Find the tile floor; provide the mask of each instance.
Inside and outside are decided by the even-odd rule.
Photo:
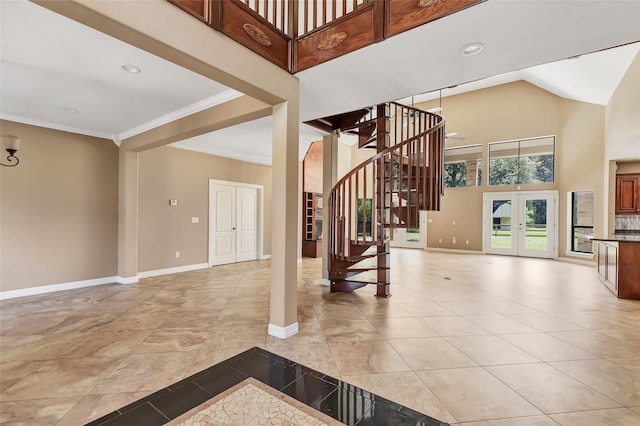
[[[469,425],[640,425],[640,302],[615,299],[598,281],[593,267],[554,261],[494,256],[448,254],[395,248],[392,253],[392,295],[389,299],[374,298],[375,289],[363,288],[351,294],[331,294],[320,283],[321,259],[305,259],[299,268],[298,305],[300,333],[285,341],[267,335],[269,287],[269,261],[250,262],[145,279],[134,285],[108,285],[1,301],[0,310],[0,424],[77,425],[89,422],[256,345],[445,422]]]
[[[257,385],[268,385],[265,389],[274,389],[307,409],[306,413],[315,412],[334,423],[360,426],[373,425],[392,425],[409,424],[417,426],[445,426],[442,422],[395,403],[372,393],[260,348],[254,347],[104,416],[92,422],[87,426],[160,426],[164,424],[180,424],[181,420],[175,420],[191,409],[220,395],[225,396],[246,379],[254,380]],[[246,398],[237,396],[242,402],[234,402],[234,397],[227,398],[229,405],[218,411],[216,421],[190,419],[186,424],[201,425],[217,424],[234,425],[256,425],[260,424],[307,425],[325,424],[300,412],[290,403],[284,404],[276,397],[261,392],[263,396],[254,396],[255,400],[252,406],[238,405],[247,403]],[[303,420],[278,423],[282,418],[277,416],[288,413]],[[275,419],[258,419],[257,411],[265,410],[270,415],[276,415]],[[254,416],[253,422],[245,422],[246,416]],[[279,403],[271,407],[274,400]]]

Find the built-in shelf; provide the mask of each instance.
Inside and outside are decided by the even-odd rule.
[[[320,257],[322,254],[322,219],[323,199],[322,194],[309,192],[303,192],[304,205],[303,210],[303,236],[302,255],[308,257]]]

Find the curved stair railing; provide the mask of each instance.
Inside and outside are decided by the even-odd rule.
[[[367,285],[377,285],[376,296],[390,297],[389,242],[393,228],[419,227],[419,210],[439,210],[443,188],[444,118],[440,115],[392,102],[360,111],[361,118],[354,124],[343,123],[339,125],[341,132],[357,134],[360,148],[374,148],[378,151],[370,158],[358,165],[334,185],[328,200],[329,218],[328,229],[329,277],[332,292],[343,291],[349,292]],[[331,117],[334,128],[338,127],[336,117]]]

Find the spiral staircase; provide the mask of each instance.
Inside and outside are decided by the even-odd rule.
[[[419,210],[439,210],[443,187],[444,120],[442,116],[394,102],[390,102],[372,107],[320,119],[321,125],[328,130],[356,135],[360,149],[375,149],[375,153],[340,179],[332,189],[328,202],[329,215],[328,230],[328,268],[331,292],[350,292],[368,285],[377,285],[376,297],[390,297],[390,240],[394,229],[419,227]]]

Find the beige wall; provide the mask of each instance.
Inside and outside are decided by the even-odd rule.
[[[348,145],[344,143],[339,143],[338,146],[337,172],[337,179],[340,179],[342,177],[352,169],[354,165],[352,165],[352,146]]]
[[[264,231],[263,254],[269,254],[271,250],[271,167],[250,163],[169,147],[162,147],[139,153],[139,210],[138,271],[142,272],[203,263],[208,262],[208,221],[209,179],[223,180],[260,185],[264,185]],[[169,205],[170,199],[176,199],[179,204],[174,207]],[[195,224],[191,223],[191,217],[199,217],[199,223]],[[180,251],[180,258],[175,257],[175,251]]]
[[[640,54],[637,54],[612,96],[605,110],[605,148],[603,166],[608,172],[604,179],[605,199],[608,202],[603,205],[603,215],[606,219],[607,231],[612,233],[615,228],[615,174],[633,172],[637,170],[636,166],[640,161]],[[631,164],[616,164],[622,161]]]
[[[567,225],[571,207],[567,205],[567,193],[572,191],[585,190],[594,190],[594,235],[603,235],[605,218],[601,206],[605,203],[604,180],[604,166],[602,160],[604,153],[604,106],[572,101],[563,99],[561,109],[562,127],[556,149],[558,160],[557,177],[560,200],[559,211],[559,255],[564,257],[564,252],[570,249],[567,245],[570,230]]]
[[[427,247],[482,251],[482,201],[484,192],[518,191],[517,185],[487,187],[488,143],[502,141],[550,135],[556,135],[556,183],[541,185],[520,185],[520,190],[559,190],[559,255],[563,256],[566,249],[567,230],[566,219],[568,191],[591,189],[596,190],[596,203],[603,203],[602,185],[603,169],[602,163],[604,130],[604,107],[563,99],[524,81],[520,81],[442,99],[447,132],[456,132],[465,137],[464,141],[447,140],[447,147],[483,144],[483,187],[446,188],[441,211],[428,213]],[[424,109],[436,106],[438,101],[430,101],[417,106]],[[596,223],[601,224],[602,216],[596,211]],[[601,226],[596,225],[596,233]],[[452,243],[455,235],[456,243]]]
[[[640,160],[640,52],[631,64],[606,106],[606,143],[605,156],[606,160],[620,160],[625,161]]]
[[[46,285],[117,276],[118,176],[118,148],[112,141],[0,120],[1,134],[15,134],[23,139],[18,155],[21,164],[12,168],[0,167],[1,193],[1,240],[2,250],[0,291],[6,291]]]

